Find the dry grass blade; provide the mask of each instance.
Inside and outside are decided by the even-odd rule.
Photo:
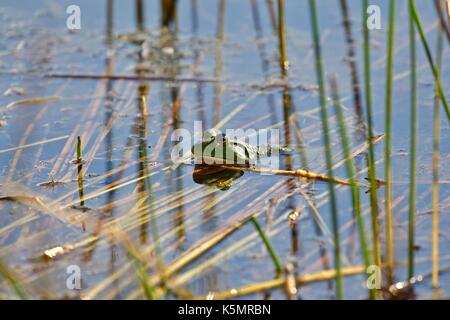
[[[450,28],[450,0],[446,0],[447,15],[448,19],[448,24]]]
[[[435,0],[435,4],[438,14],[442,31],[445,32],[450,45],[450,26],[446,20],[446,13],[444,10],[443,6],[443,2],[440,0]],[[449,1],[445,1],[446,2],[446,6],[450,11],[448,6],[450,3]],[[449,10],[448,15],[448,20],[450,23],[450,12]]]
[[[166,272],[166,276],[172,275],[174,274],[183,267],[197,258],[221,242],[249,221],[252,217],[256,217],[260,213],[256,213],[237,222],[229,226],[219,233],[210,237],[209,239],[203,240],[192,246],[192,249],[189,250],[175,261],[167,266]]]
[[[438,182],[439,180],[439,160],[440,138],[440,105],[438,89],[439,83],[437,80],[435,83],[435,94],[433,116],[433,140],[432,163],[432,213],[432,284],[434,288],[438,288],[439,284],[439,186]],[[441,27],[438,31],[437,50],[436,64],[439,73],[442,65],[443,47],[443,30]]]
[[[333,165],[333,169],[336,169],[346,163],[346,161],[348,161],[367,151],[367,150],[369,147],[369,143],[366,142],[366,143],[353,152],[352,153],[348,159],[345,158]],[[385,138],[385,134],[381,134],[377,136],[372,138],[372,145],[376,144],[383,140]]]
[[[172,287],[176,288],[181,286],[188,282],[200,277],[210,268],[215,265],[219,265],[223,261],[228,259],[232,256],[236,256],[249,250],[259,244],[257,232],[253,232],[230,245],[201,263],[180,274],[176,275],[171,282]],[[273,221],[273,226],[268,235],[272,237],[283,231],[288,227],[283,218],[279,218],[275,221]]]
[[[50,216],[56,219],[66,225],[75,225],[79,228],[79,224],[75,223],[75,220],[71,218],[79,215],[79,211],[71,208],[63,207],[58,204],[40,196],[33,196],[31,192],[27,190],[23,187],[10,184],[11,185],[3,186],[0,190],[4,194],[0,196],[0,201],[8,201],[17,202],[25,205],[37,211]],[[27,222],[30,221],[26,219],[23,221]]]
[[[189,78],[179,78],[167,76],[144,76],[122,75],[110,75],[80,74],[48,74],[47,77],[52,78],[63,78],[85,80],[116,80],[139,81],[154,81],[165,82],[169,81],[174,82],[186,82],[209,83],[213,83],[218,81],[215,79]]]
[[[0,150],[0,153],[5,153],[9,152],[14,151],[25,149],[27,148],[45,144],[58,141],[64,140],[68,138],[70,136],[66,135],[63,135],[65,136],[62,136],[50,139],[40,141],[28,144],[18,146]]]
[[[22,107],[30,105],[42,104],[59,100],[62,98],[58,96],[49,96],[47,97],[40,97],[25,99],[9,103],[6,107],[6,109],[9,109],[18,107]]]
[[[250,168],[240,167],[222,166],[222,167],[230,170],[239,171],[245,171],[263,174],[269,174],[287,176],[291,176],[300,177],[313,180],[317,180],[327,182],[339,184],[351,186],[353,184],[349,181],[345,180],[328,176],[323,174],[316,173],[301,169],[293,170],[274,170],[266,169]]]
[[[199,296],[192,298],[199,300],[210,299],[221,300],[234,298],[262,292],[283,286],[287,280],[283,277],[266,281],[238,288],[228,290],[220,292],[210,292],[207,297]],[[333,270],[326,270],[311,274],[307,274],[296,277],[296,282],[298,286],[309,284],[315,282],[330,280],[336,277],[336,270],[332,269]],[[341,271],[342,276],[351,276],[363,273],[365,273],[366,269],[365,266],[353,266],[355,267],[342,268]]]

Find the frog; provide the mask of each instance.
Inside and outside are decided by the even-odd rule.
[[[239,140],[227,137],[226,134],[215,129],[211,129],[204,132],[202,141],[198,142],[193,146],[191,151],[196,163],[227,165],[248,167],[255,163],[257,159],[270,156],[276,152],[280,154],[288,154],[292,152],[292,150],[288,148],[276,145],[264,145],[254,146]]]

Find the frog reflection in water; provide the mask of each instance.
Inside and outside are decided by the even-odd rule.
[[[239,179],[244,173],[244,171],[226,169],[226,166],[241,167],[249,167],[255,164],[256,160],[264,156],[271,156],[275,151],[282,154],[291,153],[289,149],[277,146],[263,145],[255,147],[239,140],[234,140],[229,138],[224,134],[212,128],[204,133],[202,141],[194,145],[191,150],[196,163],[193,175],[193,179],[196,183],[208,185],[213,185],[222,190],[226,190],[230,188],[234,180]]]
[[[195,183],[211,186],[215,186],[221,190],[228,190],[231,186],[234,180],[238,179],[245,173],[242,171],[237,171],[231,170],[221,167],[206,165],[195,165],[193,175],[193,179]]]

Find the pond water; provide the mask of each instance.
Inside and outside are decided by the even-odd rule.
[[[160,1],[144,1],[141,24],[136,17],[134,1],[114,1],[112,20],[107,20],[107,1],[76,1],[81,10],[81,30],[68,31],[66,9],[73,1],[26,1],[0,0],[0,196],[9,198],[0,202],[0,260],[24,284],[28,295],[34,298],[144,299],[142,277],[154,284],[157,298],[216,297],[235,288],[262,283],[278,277],[272,260],[252,223],[238,224],[252,213],[265,231],[281,264],[299,277],[334,268],[331,210],[327,182],[314,182],[290,176],[251,173],[233,175],[228,189],[198,183],[193,164],[173,165],[171,154],[175,143],[171,137],[176,129],[194,130],[194,121],[202,121],[203,129],[280,129],[280,143],[293,146],[294,154],[280,157],[280,170],[304,169],[324,174],[326,169],[308,1],[285,0],[289,92],[281,86],[277,32],[273,27],[267,1],[217,0],[178,1],[175,18],[167,29],[162,30]],[[440,291],[431,289],[432,207],[432,150],[434,79],[418,39],[418,122],[415,274],[425,278],[414,286],[414,298],[449,297],[450,273],[446,272],[450,263],[450,126],[441,107],[439,182],[439,241]],[[398,1],[395,37],[392,130],[392,198],[395,246],[394,281],[407,280],[410,141],[410,79],[407,1]],[[356,126],[351,74],[339,1],[319,1],[318,5],[324,70],[327,77],[336,73],[352,151],[361,150],[354,159],[362,183],[367,175],[365,158],[367,149],[360,128]],[[381,8],[381,29],[370,31],[374,128],[376,136],[384,134],[384,117],[387,51],[388,1],[371,1]],[[335,184],[339,219],[341,259],[344,268],[363,265],[351,198],[351,187]],[[361,1],[349,0],[349,10],[356,51],[355,61],[359,78],[363,85]],[[299,286],[296,299],[335,299],[335,280],[326,278]],[[416,1],[430,46],[435,53],[438,25],[436,10],[430,1]],[[329,115],[335,177],[347,178],[336,118],[330,102]],[[344,298],[368,299],[365,271],[344,278]],[[285,299],[291,297],[282,284],[271,289],[251,291],[245,299]],[[449,46],[444,37],[442,79],[446,95],[450,97]],[[77,265],[81,273],[81,290],[71,290],[67,284],[67,267]],[[375,144],[377,178],[384,179],[384,139]],[[369,193],[360,192],[369,243],[371,234]],[[14,289],[0,275],[0,298],[15,298]],[[385,253],[384,214],[380,211],[380,247]],[[81,137],[83,163],[76,164],[77,136]],[[384,188],[378,190],[380,209],[384,206]],[[162,282],[170,289],[166,293],[159,289]]]

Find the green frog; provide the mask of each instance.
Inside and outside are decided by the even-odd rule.
[[[237,140],[229,138],[224,134],[215,129],[210,129],[204,133],[202,141],[194,145],[191,151],[197,163],[207,164],[211,165],[218,164],[222,165],[243,166],[247,167],[255,163],[256,160],[262,157],[270,156],[276,152],[280,154],[288,154],[292,152],[291,149],[275,145],[265,145],[253,146],[240,140]]]

